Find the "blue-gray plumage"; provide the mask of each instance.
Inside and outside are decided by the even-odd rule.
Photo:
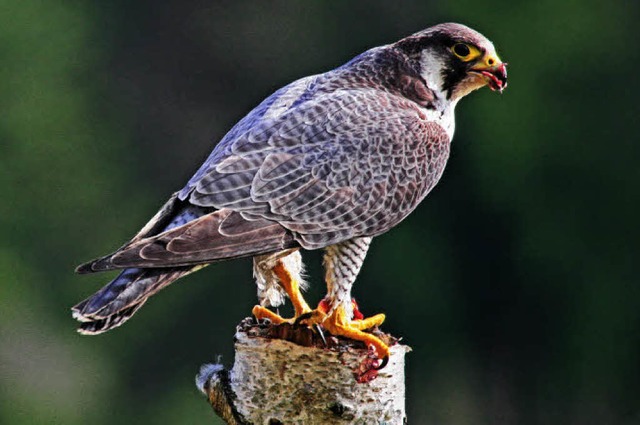
[[[301,270],[297,249],[329,248],[326,256],[329,316],[341,309],[341,320],[351,321],[351,288],[372,238],[389,230],[405,218],[438,182],[447,161],[454,124],[452,111],[460,98],[485,84],[500,92],[506,85],[506,67],[497,57],[492,44],[479,33],[459,24],[440,24],[389,45],[373,48],[333,71],[296,80],[267,98],[229,131],[184,188],[175,193],[155,217],[129,242],[113,254],[78,267],[80,273],[124,268],[117,278],[92,297],[72,308],[83,333],[101,333],[123,323],[153,294],[171,282],[211,262],[253,255],[256,264],[254,268],[264,304],[276,304],[277,298],[265,293],[285,291],[294,301],[297,316],[312,312],[296,292]],[[320,321],[327,329],[374,344],[379,352],[385,348],[370,339],[328,323],[323,315]]]

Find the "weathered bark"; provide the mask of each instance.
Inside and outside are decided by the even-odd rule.
[[[219,364],[204,365],[196,379],[197,385],[208,398],[216,413],[230,425],[323,424],[406,424],[405,403],[404,358],[410,348],[396,343],[394,339],[384,334],[376,334],[392,344],[389,362],[383,369],[375,370],[377,360],[358,342],[327,336],[326,340],[306,328],[283,325],[256,324],[254,319],[246,319],[239,325],[235,338],[235,361],[231,370],[227,371]]]

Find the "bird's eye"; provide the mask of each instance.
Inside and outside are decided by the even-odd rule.
[[[472,60],[480,56],[481,54],[480,50],[473,46],[465,43],[455,43],[451,48],[451,50],[455,56],[457,56],[461,61],[467,62]]]
[[[453,46],[453,52],[458,56],[462,58],[466,57],[470,54],[470,50],[468,46],[466,44],[458,43]]]

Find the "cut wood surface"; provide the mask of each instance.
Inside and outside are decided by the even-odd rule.
[[[216,413],[228,423],[234,425],[323,424],[406,424],[404,360],[409,347],[397,343],[395,339],[378,331],[376,335],[392,343],[389,363],[379,371],[374,368],[380,363],[361,343],[327,335],[322,335],[305,327],[296,327],[286,324],[277,326],[247,318],[238,327],[235,337],[235,357],[232,369],[227,371],[221,364],[204,364],[196,379],[198,387],[208,398]]]

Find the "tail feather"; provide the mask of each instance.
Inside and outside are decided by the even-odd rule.
[[[79,327],[78,332],[85,335],[97,335],[108,331],[121,325],[125,322],[146,302],[147,298],[143,298],[139,303],[133,305],[103,319],[88,321],[83,321]]]
[[[144,283],[139,281],[146,276],[143,270],[134,268],[123,270],[118,276],[90,297],[79,303],[72,308],[75,317],[76,314],[83,317],[92,317],[99,314],[102,309],[109,305],[125,291],[128,285],[138,282],[142,283],[137,288],[144,288]]]
[[[291,232],[276,222],[257,217],[247,218],[240,213],[226,208],[201,207],[179,199],[175,193],[160,210],[131,241],[112,254],[79,266],[76,272],[87,273],[118,269],[122,270],[118,276],[92,296],[72,308],[72,316],[81,323],[79,332],[85,334],[96,334],[105,332],[126,322],[144,303],[149,297],[174,281],[215,261],[257,255],[299,246]]]
[[[159,269],[145,269],[133,268],[123,270],[118,276],[96,293],[78,304],[72,308],[72,314],[74,318],[82,323],[78,331],[84,334],[96,334],[108,331],[126,322],[144,303],[149,297],[179,278],[195,271],[198,267],[180,267],[182,268]]]

